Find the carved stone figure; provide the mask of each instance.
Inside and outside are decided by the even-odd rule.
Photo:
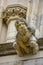
[[[37,53],[39,48],[37,43],[36,42],[36,38],[34,37],[30,28],[27,28],[27,27],[26,23],[22,20],[17,20],[15,24],[17,31],[18,32],[16,38],[16,43],[15,47],[16,51],[19,56],[23,56],[27,54],[33,54]]]

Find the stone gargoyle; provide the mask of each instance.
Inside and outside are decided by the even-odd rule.
[[[27,54],[36,54],[38,52],[39,48],[39,47],[36,40],[35,35],[34,37],[33,33],[29,27],[28,29],[26,23],[22,20],[17,20],[15,24],[15,26],[17,30],[18,34],[17,32],[16,41],[15,48],[17,53],[19,56],[23,56]]]

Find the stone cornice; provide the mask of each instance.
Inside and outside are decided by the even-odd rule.
[[[5,43],[0,44],[0,56],[11,55],[12,54],[16,54],[15,48],[13,46],[13,42],[11,43],[12,42],[8,43],[5,42]]]
[[[17,54],[15,48],[13,47],[13,43],[15,42],[9,42],[11,43],[3,42],[5,43],[1,43],[0,46],[0,56],[10,55],[13,54]],[[37,41],[39,44],[39,49],[42,50],[43,50],[43,43],[42,45],[43,41],[43,37],[42,39],[38,39],[38,41]],[[41,43],[41,44],[40,45],[40,43]]]
[[[19,16],[17,17],[26,19],[26,14],[27,8],[21,5],[17,4],[13,5],[9,5],[3,13],[3,20],[4,22],[8,22],[9,20],[9,18],[10,20],[12,16],[12,19],[15,19],[15,16]]]

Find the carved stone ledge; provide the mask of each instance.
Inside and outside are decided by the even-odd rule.
[[[0,56],[12,55],[13,55],[17,54],[15,48],[13,46],[13,42],[11,43],[12,42],[8,43],[4,43],[0,44]],[[40,47],[40,43],[39,46],[40,50],[43,50],[43,47],[41,45]]]
[[[43,50],[43,38],[39,38],[37,42],[38,43],[41,50]]]
[[[0,44],[0,56],[3,56],[7,55],[16,54],[16,52],[14,48],[13,47],[13,43],[2,43],[4,44]]]
[[[16,5],[12,5],[8,6],[4,12],[3,13],[3,21],[6,22],[7,22],[10,17],[13,17],[18,16],[18,17],[26,19],[26,14],[27,8],[21,5],[17,4]]]

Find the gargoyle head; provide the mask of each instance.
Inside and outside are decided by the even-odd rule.
[[[17,30],[20,34],[24,35],[25,34],[27,30],[27,26],[25,22],[22,20],[17,20],[15,24]]]

